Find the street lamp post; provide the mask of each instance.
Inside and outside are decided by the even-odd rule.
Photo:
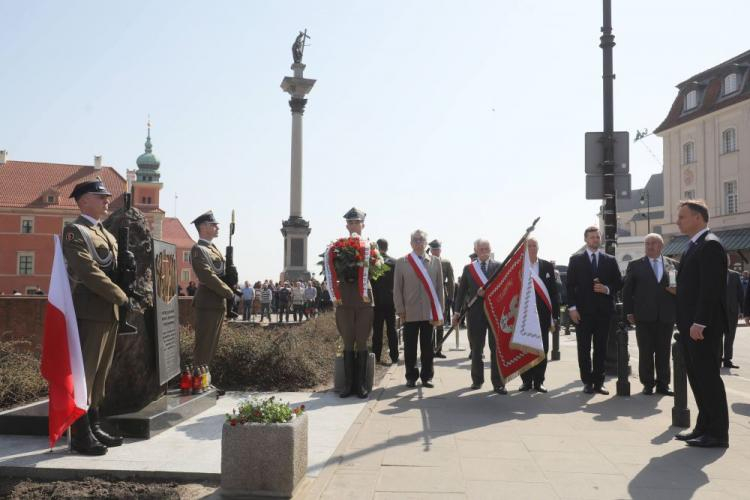
[[[648,233],[650,233],[650,199],[648,190],[645,188],[640,197],[640,202],[641,206],[646,205],[647,211],[647,223]]]

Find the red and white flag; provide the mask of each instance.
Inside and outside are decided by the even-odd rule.
[[[546,355],[543,348],[542,334],[536,304],[536,291],[525,241],[516,250],[499,273],[490,281],[486,288],[484,304],[486,317],[492,328],[495,337],[499,371],[504,382],[540,363]]]
[[[51,448],[69,426],[88,410],[86,381],[77,325],[71,290],[59,237],[55,234],[54,239],[55,249],[47,304],[45,314],[43,347],[41,365],[42,376],[48,381],[49,391],[49,439]]]

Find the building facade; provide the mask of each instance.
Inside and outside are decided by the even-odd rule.
[[[61,235],[64,225],[74,220],[79,213],[76,203],[69,195],[77,183],[100,178],[113,195],[110,205],[110,212],[123,206],[128,181],[114,168],[102,165],[102,156],[96,156],[92,165],[80,165],[11,160],[7,151],[0,151],[0,294],[10,295],[14,293],[29,294],[38,290],[47,293],[54,250],[54,235]],[[158,159],[153,155],[149,130],[145,151],[137,160],[136,179],[132,186],[133,205],[144,213],[154,237],[175,244],[177,248],[179,277],[187,277],[186,270],[192,275],[189,262],[185,263],[184,257],[194,243],[178,219],[165,219],[165,213],[159,206],[159,192],[161,188]],[[185,289],[190,279],[180,281],[180,285]]]
[[[711,216],[709,226],[722,240],[733,260],[740,267],[750,259],[750,50],[714,67],[697,74],[677,85],[678,93],[667,116],[654,132],[663,139],[664,177],[664,220],[662,232],[668,242],[664,252],[669,255],[679,255],[687,248],[687,237],[681,236],[675,223],[679,201],[690,198],[702,198],[707,202]]]

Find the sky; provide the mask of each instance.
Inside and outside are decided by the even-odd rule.
[[[291,113],[280,81],[291,73],[291,45],[300,29],[312,36],[304,53],[305,77],[316,79],[304,114],[303,217],[310,221],[308,268],[319,275],[318,257],[328,242],[345,234],[344,213],[354,205],[367,213],[365,236],[389,239],[392,256],[408,253],[410,233],[419,228],[443,242],[443,254],[458,267],[467,262],[475,238],[489,238],[497,258],[502,260],[535,217],[541,257],[563,263],[583,244],[583,228],[597,221],[599,202],[584,199],[584,132],[602,129],[601,2],[590,0],[382,1],[137,1],[117,2],[0,0],[0,147],[16,160],[92,165],[95,154],[124,174],[144,150],[147,117],[151,116],[154,151],[161,161],[161,206],[168,216],[178,216],[194,238],[198,236],[189,221],[210,208],[224,224],[217,245],[225,246],[231,209],[236,209],[235,257],[241,280],[277,279],[283,267],[281,222],[289,216]],[[746,21],[750,16],[750,2],[726,0],[716,9],[696,0],[613,0],[615,130],[654,130],[668,113],[680,81],[748,50]],[[662,168],[662,139],[651,136],[630,146],[632,186],[637,189]]]

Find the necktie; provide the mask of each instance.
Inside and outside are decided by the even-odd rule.
[[[481,269],[484,275],[485,274],[486,276],[487,270],[487,266],[486,261],[482,261],[480,264]]]
[[[596,253],[592,253],[591,258],[591,265],[593,274],[596,275],[598,270],[597,261],[597,255]]]
[[[654,273],[657,280],[658,282],[659,280],[658,263],[656,259],[652,259],[652,268]]]

